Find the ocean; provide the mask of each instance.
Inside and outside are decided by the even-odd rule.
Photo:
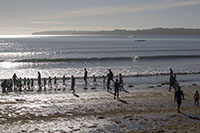
[[[177,80],[183,84],[194,83],[198,83],[200,78],[200,38],[193,36],[178,36],[174,37],[152,36],[143,36],[139,37],[127,36],[103,36],[93,35],[89,36],[83,35],[47,36],[49,35],[31,35],[27,36],[0,36],[0,79],[10,79],[15,72],[18,77],[27,78],[37,78],[37,72],[41,71],[42,78],[51,76],[60,78],[64,75],[69,78],[73,75],[78,79],[77,85],[81,88],[83,88],[84,82],[82,79],[84,74],[84,68],[88,69],[88,75],[91,79],[90,83],[92,86],[92,77],[94,74],[97,78],[97,82],[100,86],[102,84],[102,80],[100,77],[107,74],[110,68],[113,72],[115,77],[122,73],[125,85],[133,85],[135,86],[166,83],[169,81],[169,68],[172,68],[177,75]],[[70,84],[70,80],[67,80],[68,84]]]

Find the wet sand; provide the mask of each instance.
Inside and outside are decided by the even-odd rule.
[[[193,105],[193,95],[199,86],[192,86],[192,85],[183,88],[185,99],[182,104],[181,113],[177,112],[176,102],[174,102],[174,91],[168,92],[168,86],[161,87],[157,86],[141,89],[133,89],[127,88],[128,92],[121,91],[120,95],[120,99],[114,99],[113,94],[105,91],[92,91],[73,94],[60,91],[55,93],[48,92],[48,94],[43,93],[31,94],[33,93],[21,94],[10,93],[7,95],[5,94],[0,96],[0,128],[1,132],[59,132],[63,133],[66,132],[200,132],[200,108]]]

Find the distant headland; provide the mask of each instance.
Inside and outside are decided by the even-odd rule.
[[[135,30],[117,29],[109,31],[103,31],[105,30],[99,31],[78,31],[74,30],[62,31],[47,31],[35,32],[31,34],[33,35],[70,35],[68,34],[73,35],[126,35],[130,36],[141,35],[191,35],[200,36],[200,29],[196,28],[196,29],[176,28],[155,28],[151,29]]]

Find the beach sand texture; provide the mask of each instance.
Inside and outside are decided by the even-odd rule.
[[[168,86],[164,86],[163,88],[156,87],[147,89],[148,88],[140,89],[132,89],[128,92],[121,91],[120,95],[120,99],[114,99],[113,94],[106,91],[99,92],[94,90],[76,94],[59,92],[46,92],[49,94],[42,93],[32,94],[34,93],[20,94],[13,93],[5,94],[0,96],[0,128],[1,132],[62,132],[60,133],[69,132],[200,132],[200,107],[194,106],[193,101],[193,95],[199,86],[188,86],[183,88],[185,99],[182,104],[182,113],[178,113],[176,102],[174,102],[174,91],[168,92]]]

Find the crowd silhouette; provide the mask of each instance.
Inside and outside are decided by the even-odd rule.
[[[59,79],[56,76],[52,79],[53,78],[50,76],[42,79],[41,74],[39,71],[37,79],[30,78],[24,77],[22,80],[22,77],[18,77],[15,72],[11,79],[5,79],[1,84],[2,89],[2,93],[14,92],[33,91],[35,90],[33,89],[37,89],[37,92],[46,91],[47,91],[47,86],[49,90],[52,90],[54,86],[55,90],[61,90],[58,86],[57,80]],[[123,78],[121,73],[114,79],[113,71],[109,68],[107,76],[102,75],[103,80],[102,83],[104,89],[107,89],[107,92],[113,92],[114,96],[114,99],[117,98],[119,99],[119,92],[122,91],[126,91],[124,88]],[[169,90],[170,92],[173,87],[175,92],[174,99],[177,103],[178,108],[178,112],[180,113],[181,103],[182,105],[182,100],[184,100],[184,94],[179,83],[178,82],[176,75],[170,67],[170,71],[169,76],[170,74],[169,83]],[[84,89],[88,89],[88,72],[86,68],[84,68],[84,73],[83,77],[84,83]],[[75,85],[76,87],[76,79],[73,74],[72,76],[71,74],[71,86],[70,90],[74,93],[76,92]],[[199,94],[197,90],[194,96],[194,105],[199,106]],[[97,80],[95,75],[92,76],[93,80],[91,89],[96,89],[97,84]],[[66,82],[67,80],[66,76],[64,75],[63,74],[62,81],[62,85],[67,86]],[[35,84],[34,81],[38,81],[38,84],[35,88]],[[65,88],[64,86],[63,91],[65,91],[66,87]],[[52,80],[54,80],[53,81],[54,85],[52,84]]]
[[[181,89],[180,83],[179,85],[176,75],[176,73],[175,75],[173,71],[171,67],[170,69],[170,72],[169,87],[169,91],[171,91],[171,88],[174,88],[175,93],[174,94],[174,101],[178,102],[177,103],[177,109],[178,113],[181,113],[181,110],[182,100],[186,99],[184,98],[184,94],[182,90]],[[199,94],[197,90],[195,94],[194,95],[194,99],[193,97],[194,101],[194,105],[199,106]]]
[[[56,75],[53,79],[50,75],[48,78],[44,77],[43,79],[40,72],[38,72],[38,75],[36,79],[24,77],[25,78],[19,77],[18,77],[16,73],[14,73],[11,79],[5,79],[1,84],[2,89],[2,93],[14,92],[33,91],[41,92],[42,91],[47,91],[47,89],[52,90],[53,88],[56,90],[60,90],[60,88],[58,88],[57,78]],[[119,91],[121,91],[124,89],[123,84],[123,80],[121,72],[118,77],[117,75],[115,82],[113,78],[113,73],[110,68],[108,71],[107,77],[103,75],[102,77],[103,79],[102,83],[104,90],[106,87],[108,92],[109,92],[113,90],[114,92],[114,97],[115,95],[118,99],[119,97]],[[88,89],[89,84],[88,83],[88,72],[86,68],[84,70],[83,81],[84,79],[84,89]],[[75,75],[71,75],[71,86],[70,90],[74,93],[75,93],[76,79],[74,76]],[[92,76],[93,82],[92,80],[92,85],[91,89],[96,89],[97,85],[97,79],[95,75]],[[67,80],[66,76],[64,74],[61,80],[62,80],[62,85],[67,86],[66,82]],[[67,88],[65,87],[64,86],[63,91]],[[111,86],[112,83],[112,88]],[[119,80],[118,78],[119,76]],[[36,80],[36,84],[35,82]],[[52,83],[53,81],[53,85]]]

